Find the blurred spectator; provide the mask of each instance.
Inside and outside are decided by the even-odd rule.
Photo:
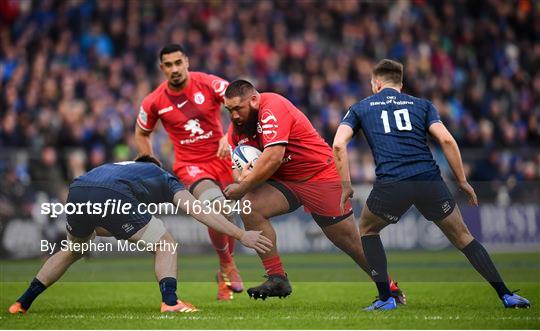
[[[473,179],[490,185],[486,198],[496,200],[499,188],[505,186],[512,197],[512,183],[540,180],[540,122],[540,44],[539,3],[531,0],[435,1],[358,2],[354,1],[231,1],[60,1],[0,1],[0,147],[41,151],[39,158],[28,152],[32,176],[38,188],[49,192],[54,185],[41,187],[45,180],[62,183],[103,162],[130,159],[135,153],[132,137],[136,114],[142,98],[163,80],[157,65],[157,54],[162,46],[171,42],[181,43],[188,50],[192,69],[210,72],[231,80],[242,77],[250,79],[262,90],[282,93],[304,111],[325,139],[330,143],[341,118],[352,103],[371,94],[369,81],[371,67],[382,57],[396,58],[406,65],[404,92],[433,100],[444,121],[464,149],[463,154]],[[371,182],[374,178],[374,167],[365,141],[359,140],[353,144],[362,150],[354,152],[351,173],[355,182]],[[166,135],[156,130],[153,148],[166,166],[171,164],[171,147]],[[3,180],[14,181],[9,170],[1,170]],[[10,159],[12,154],[2,153],[2,160]]]

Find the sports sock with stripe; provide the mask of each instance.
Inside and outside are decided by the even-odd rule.
[[[468,245],[461,250],[473,266],[491,285],[496,291],[500,298],[501,297],[506,294],[512,294],[510,290],[506,286],[490,257],[488,253],[480,242],[474,239]]]
[[[379,295],[379,300],[385,301],[391,297],[389,278],[387,272],[387,261],[384,249],[379,235],[367,235],[361,237],[362,244],[365,256],[371,268],[371,278],[375,281]]]

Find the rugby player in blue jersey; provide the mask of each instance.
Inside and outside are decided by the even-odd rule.
[[[424,217],[438,226],[455,247],[462,251],[472,265],[493,286],[505,308],[527,308],[531,305],[528,300],[510,291],[506,286],[484,247],[471,235],[449,190],[441,177],[439,168],[433,158],[426,141],[428,133],[439,143],[461,190],[465,192],[471,205],[478,205],[477,196],[465,177],[462,161],[457,143],[441,121],[436,110],[431,102],[402,93],[403,64],[385,58],[375,66],[372,72],[371,83],[373,95],[351,106],[338,128],[333,145],[335,160],[343,185],[342,201],[346,201],[353,194],[350,179],[346,146],[353,136],[362,129],[372,152],[376,165],[376,181],[362,211],[360,223],[360,233],[365,255],[372,270],[371,274],[377,286],[379,297],[365,310],[390,310],[398,307],[391,296],[387,276],[387,260],[379,234],[386,225],[398,222],[401,216],[414,204]]]
[[[261,235],[261,231],[244,231],[236,226],[219,213],[193,207],[196,200],[175,177],[162,169],[159,161],[152,156],[142,155],[132,161],[104,164],[77,178],[70,186],[67,202],[76,206],[87,206],[89,202],[95,206],[100,205],[102,209],[112,202],[121,202],[132,207],[128,210],[121,207],[121,212],[112,212],[95,213],[95,208],[90,212],[67,215],[68,249],[59,251],[48,259],[22,295],[8,310],[12,314],[25,313],[37,296],[58,280],[73,263],[82,257],[81,246],[76,244],[90,243],[96,236],[111,236],[133,242],[142,243],[155,255],[155,273],[162,296],[161,312],[193,312],[198,311],[191,303],[179,300],[176,293],[177,283],[177,258],[176,243],[172,236],[165,228],[162,221],[146,212],[142,213],[138,205],[143,204],[171,202],[178,206],[202,223],[220,232],[240,240],[243,245],[254,249],[260,253],[267,253],[272,246],[271,240]]]

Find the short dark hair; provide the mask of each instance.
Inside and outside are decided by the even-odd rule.
[[[139,154],[135,157],[134,161],[137,162],[144,162],[153,163],[160,167],[162,167],[162,165],[160,161],[158,159],[151,155],[147,154]]]
[[[185,55],[186,55],[186,53],[184,49],[181,45],[177,44],[168,44],[162,48],[159,54],[159,58],[160,62],[162,61],[162,57],[163,55],[173,53],[178,51]]]
[[[383,59],[377,63],[373,69],[372,74],[375,77],[379,77],[386,81],[389,81],[395,84],[401,84],[403,79],[403,64],[393,60],[387,59]]]
[[[234,81],[230,83],[225,92],[225,97],[228,98],[233,98],[239,96],[241,97],[246,96],[247,93],[252,92],[257,90],[255,88],[249,81],[240,79]]]

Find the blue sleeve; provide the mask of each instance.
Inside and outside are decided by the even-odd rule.
[[[440,117],[436,109],[431,102],[427,101],[427,107],[428,107],[426,119],[426,128],[428,128],[432,125],[431,124],[438,122],[441,122]]]
[[[174,176],[169,173],[166,173],[165,176],[168,192],[170,194],[170,198],[167,201],[172,202],[175,194],[180,191],[185,190],[185,186]]]
[[[353,130],[355,134],[361,127],[361,122],[357,114],[357,112],[353,105],[351,106],[344,117],[340,124],[342,124],[350,126]]]

